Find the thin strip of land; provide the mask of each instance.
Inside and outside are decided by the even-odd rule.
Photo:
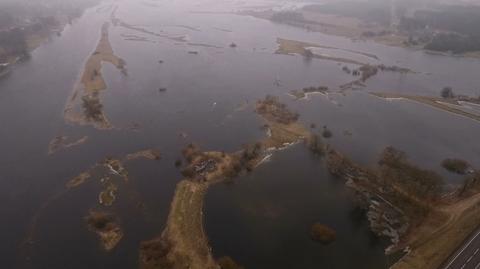
[[[435,97],[423,96],[410,95],[391,93],[382,93],[370,92],[371,95],[385,99],[403,99],[412,101],[427,105],[432,107],[464,117],[469,118],[476,121],[480,121],[480,115],[468,112],[464,110],[454,107],[457,106],[463,106],[457,100],[440,98]]]
[[[73,92],[66,104],[64,111],[64,117],[67,122],[82,125],[92,125],[98,129],[109,129],[113,128],[104,111],[100,95],[102,91],[108,89],[102,74],[102,62],[110,63],[116,67],[124,74],[126,74],[125,61],[115,55],[109,40],[109,23],[104,23],[101,29],[101,36],[95,50],[87,59],[85,64],[79,81],[75,83]]]
[[[323,55],[319,55],[314,53],[307,48],[326,48],[321,45],[299,41],[280,38],[277,38],[277,42],[279,46],[276,52],[278,54],[283,54],[287,55],[296,54],[303,56],[307,58],[312,58],[325,60],[339,62],[347,64],[365,65],[367,64],[362,62],[350,59],[338,57],[334,57]]]

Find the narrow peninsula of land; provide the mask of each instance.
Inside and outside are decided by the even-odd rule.
[[[101,71],[103,62],[111,63],[124,74],[126,74],[125,61],[115,55],[109,40],[109,24],[106,23],[102,26],[100,39],[94,52],[88,58],[83,69],[80,80],[75,83],[72,95],[67,102],[64,112],[65,121],[72,123],[82,125],[92,125],[98,129],[110,129],[113,127],[105,114],[101,100],[101,91],[108,89]]]
[[[175,269],[209,269],[220,268],[220,260],[216,261],[213,257],[203,225],[203,206],[205,193],[210,186],[236,176],[240,173],[253,170],[264,158],[270,151],[290,145],[296,142],[310,137],[310,133],[298,121],[298,114],[292,112],[275,97],[267,96],[264,100],[258,101],[256,109],[258,114],[265,120],[269,136],[261,141],[247,146],[243,149],[233,153],[217,152],[203,152],[193,144],[188,145],[182,152],[187,164],[181,172],[185,178],[177,184],[166,227],[160,236],[151,240],[143,242],[140,249],[140,268],[145,269],[170,268]]]

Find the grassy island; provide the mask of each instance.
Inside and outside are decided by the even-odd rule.
[[[123,237],[123,232],[113,215],[104,212],[96,211],[90,211],[86,218],[85,218],[89,229],[97,234],[100,239],[102,247],[107,251],[109,251],[116,247],[120,241]]]
[[[98,129],[111,129],[112,125],[108,120],[104,112],[100,96],[101,91],[106,90],[107,87],[101,72],[102,68],[102,63],[105,62],[112,64],[124,74],[126,74],[125,61],[115,55],[109,40],[109,24],[106,23],[102,26],[100,39],[94,52],[87,59],[81,75],[80,80],[76,82],[73,92],[65,107],[64,114],[66,121],[82,125],[92,125]]]

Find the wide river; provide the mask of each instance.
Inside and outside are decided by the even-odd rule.
[[[386,101],[369,95],[367,91],[382,91],[437,96],[443,86],[452,86],[457,93],[480,96],[480,60],[432,55],[423,52],[315,33],[247,16],[235,15],[233,11],[266,4],[252,1],[125,0],[102,2],[65,27],[61,35],[52,37],[33,52],[30,59],[14,66],[13,72],[0,80],[0,236],[0,268],[138,268],[138,244],[160,234],[165,226],[176,183],[182,178],[174,163],[187,143],[194,142],[204,150],[236,151],[243,145],[264,137],[263,123],[254,112],[253,103],[267,94],[279,96],[290,108],[301,115],[300,121],[306,125],[327,126],[334,133],[328,143],[360,164],[374,166],[380,152],[389,145],[406,152],[411,160],[420,166],[438,171],[453,185],[461,180],[443,171],[439,164],[444,158],[463,158],[480,168],[479,122],[409,101]],[[252,173],[238,178],[234,183],[214,185],[207,195],[205,209],[205,226],[215,257],[228,255],[248,269],[285,268],[387,268],[393,258],[384,255],[385,241],[371,235],[365,218],[355,208],[344,185],[329,175],[322,160],[313,156],[299,144],[278,153]],[[128,72],[126,76],[106,62],[102,69],[108,88],[100,94],[105,112],[116,129],[103,130],[64,122],[63,110],[87,59],[97,45],[102,24],[111,21],[111,14],[116,9],[116,18],[133,27],[110,24],[110,40],[115,54],[125,60]],[[298,40],[344,49],[327,52],[343,57],[351,50],[378,55],[379,61],[367,58],[361,60],[410,68],[418,74],[383,73],[369,80],[365,89],[342,94],[314,95],[307,100],[296,101],[286,94],[291,90],[311,86],[329,86],[332,90],[352,80],[339,63],[317,59],[307,61],[301,57],[275,54],[278,38]],[[159,161],[135,161],[128,163],[129,181],[119,189],[116,200],[110,208],[99,205],[97,196],[102,186],[94,181],[66,192],[65,185],[70,179],[108,156],[121,157],[126,154],[149,148],[159,149],[163,158]],[[95,234],[88,230],[84,218],[90,209],[102,209],[116,213],[126,235],[112,252],[103,252]],[[318,221],[337,230],[337,240],[327,247],[313,242],[308,238],[309,226]],[[48,145],[55,136],[67,136],[75,140],[88,135],[86,143],[48,155]]]

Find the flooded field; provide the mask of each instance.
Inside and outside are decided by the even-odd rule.
[[[105,0],[66,26],[60,36],[53,36],[33,52],[29,60],[16,64],[9,75],[0,79],[0,210],[1,263],[3,268],[139,268],[140,243],[160,236],[166,225],[177,183],[183,178],[181,169],[182,149],[191,142],[205,151],[235,153],[247,144],[268,138],[265,120],[255,112],[257,100],[271,94],[299,115],[298,122],[313,134],[328,129],[333,134],[323,142],[366,168],[374,166],[380,153],[389,145],[404,151],[413,163],[436,172],[447,180],[447,188],[461,184],[462,178],[443,169],[440,164],[446,158],[464,158],[474,167],[480,168],[478,104],[460,103],[454,107],[475,116],[469,117],[452,111],[451,104],[440,106],[393,96],[425,96],[438,98],[443,87],[450,86],[459,94],[478,98],[480,81],[480,59],[454,58],[322,34],[249,16],[237,15],[235,11],[273,6],[272,2],[164,1]],[[300,143],[273,155],[250,173],[240,175],[229,183],[218,183],[206,192],[203,210],[204,227],[214,258],[228,256],[246,268],[353,268],[387,268],[396,258],[385,253],[388,242],[370,232],[367,219],[356,208],[344,183],[330,175],[323,159],[314,156]],[[108,212],[109,219],[123,234],[111,247],[103,247],[99,233],[87,221],[90,212]],[[317,220],[336,229],[337,240],[328,247],[311,241],[309,227]],[[382,71],[346,89],[340,86],[361,79],[344,70],[356,70],[367,64],[409,69],[413,72]],[[300,51],[279,54],[279,39],[301,42]],[[328,87],[327,92],[312,92],[302,99],[291,98],[290,91],[319,86]],[[305,57],[305,47],[319,57]]]

